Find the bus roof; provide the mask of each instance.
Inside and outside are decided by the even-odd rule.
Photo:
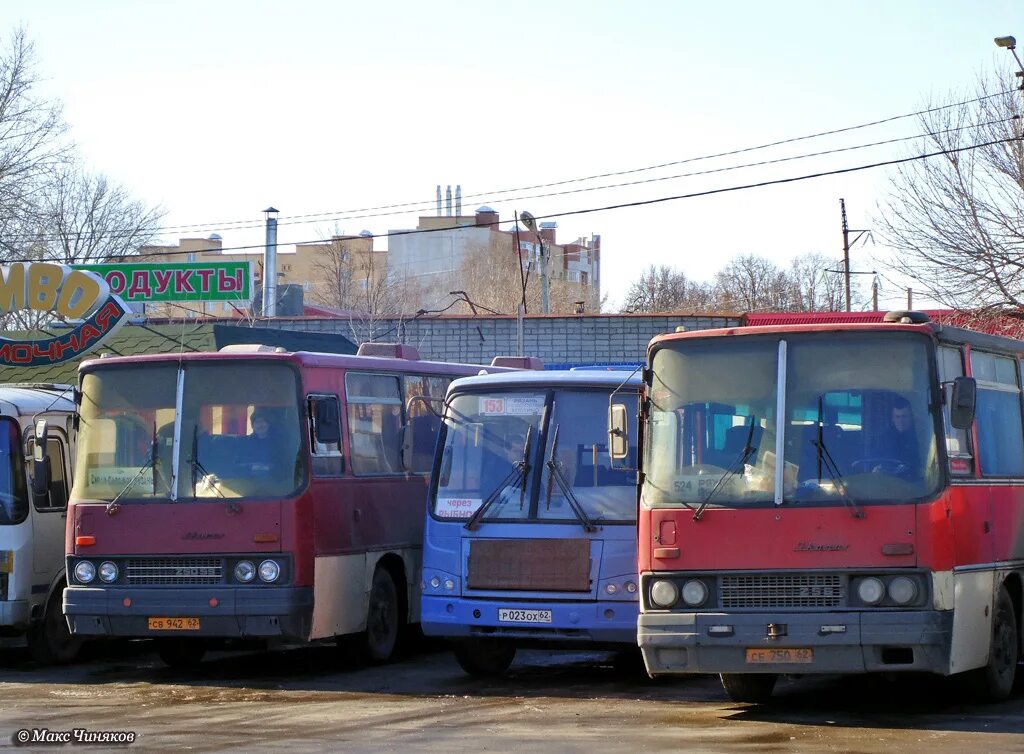
[[[999,335],[995,335],[929,321],[918,324],[909,324],[898,322],[836,322],[832,321],[801,324],[779,324],[759,326],[742,326],[662,334],[655,336],[649,344],[648,351],[661,344],[686,339],[729,336],[779,335],[803,333],[856,332],[892,332],[901,331],[922,334],[943,342],[964,343],[984,349],[1024,354],[1024,341]]]
[[[555,387],[596,387],[612,389],[624,384],[631,387],[638,387],[640,383],[640,371],[567,371],[552,370],[550,371],[521,371],[460,378],[454,381],[449,387],[449,391],[480,389],[522,388],[532,386]]]
[[[48,411],[72,413],[76,410],[73,397],[74,385],[33,384],[25,383],[0,385],[0,402],[14,407],[17,416],[32,415]]]
[[[156,354],[102,358],[84,361],[78,370],[83,373],[99,368],[115,367],[124,365],[186,362],[199,363],[206,362],[261,361],[294,363],[302,367],[328,367],[350,369],[375,369],[387,371],[429,373],[450,373],[453,367],[468,374],[474,372],[492,373],[518,371],[511,368],[407,359],[309,352],[259,351],[255,350],[249,351],[185,353],[181,354]]]

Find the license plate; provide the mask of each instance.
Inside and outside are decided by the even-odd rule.
[[[508,623],[552,623],[552,610],[530,610],[499,608],[498,613],[498,618],[499,622]]]
[[[747,648],[746,653],[746,663],[751,664],[805,664],[813,662],[813,650],[809,648]]]
[[[148,617],[148,629],[153,630],[177,630],[194,631],[200,629],[200,619],[197,617]]]

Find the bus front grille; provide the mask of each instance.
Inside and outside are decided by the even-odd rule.
[[[467,583],[468,588],[485,590],[552,591],[590,592],[590,540],[581,538],[576,539],[475,539],[470,544]]]
[[[721,603],[723,608],[813,608],[836,607],[843,605],[844,593],[843,586],[839,574],[812,573],[808,574],[729,574],[721,577]]]
[[[125,564],[125,575],[129,584],[140,585],[144,584],[155,585],[204,585],[221,583],[223,575],[223,562],[221,558],[201,557],[179,557],[177,558],[136,558],[128,559]]]

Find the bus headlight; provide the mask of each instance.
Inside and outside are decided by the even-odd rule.
[[[613,583],[607,583],[605,590],[609,595],[613,595],[617,593],[618,589],[617,585]]]
[[[429,583],[430,587],[434,589],[438,589],[441,585],[441,581],[439,577],[435,575],[431,578]]]
[[[637,587],[636,583],[631,581],[627,581],[624,586],[627,593],[634,594],[637,592]]]
[[[677,586],[672,581],[664,580],[658,580],[652,584],[650,592],[650,597],[653,604],[658,607],[665,608],[669,608],[677,603],[679,596],[679,591]]]
[[[74,567],[75,578],[80,583],[86,584],[90,583],[95,579],[96,571],[94,564],[88,561],[81,561]]]
[[[688,606],[697,607],[701,605],[706,601],[708,594],[708,588],[701,580],[693,579],[685,583],[682,590],[682,596],[683,600]]]
[[[234,568],[234,576],[237,581],[244,583],[249,583],[254,579],[256,571],[254,564],[250,561],[245,560],[237,562]]]
[[[917,599],[919,591],[917,583],[915,579],[905,576],[898,576],[891,581],[888,586],[888,596],[895,602],[900,605],[907,605],[913,602]]]
[[[98,573],[100,580],[106,583],[111,583],[117,580],[119,573],[118,567],[114,562],[106,561],[99,566]]]
[[[276,581],[280,575],[281,570],[279,564],[273,560],[264,560],[259,567],[259,576],[261,580],[268,583]]]
[[[873,577],[863,578],[858,584],[857,591],[859,599],[866,604],[871,605],[875,605],[881,602],[885,595],[885,586],[880,579]]]

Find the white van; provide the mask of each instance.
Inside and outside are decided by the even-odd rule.
[[[62,612],[62,592],[65,580],[64,565],[66,511],[74,454],[74,386],[46,384],[0,384],[0,637],[25,636],[34,659],[47,663],[60,663],[74,660],[82,641],[72,637]],[[43,452],[35,453],[37,444]]]

